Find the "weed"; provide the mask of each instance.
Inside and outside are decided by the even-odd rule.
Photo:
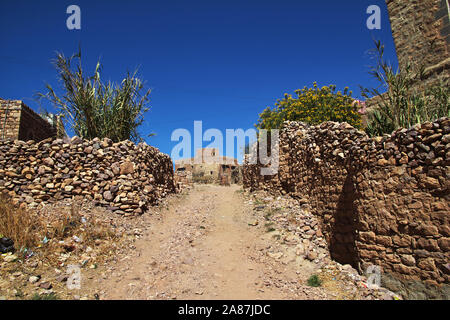
[[[0,195],[0,234],[6,237],[11,238],[14,242],[15,248],[29,248],[35,246],[39,240],[39,235],[44,228],[40,219],[31,212],[13,204],[13,203],[9,198],[4,195]]]
[[[307,281],[307,284],[312,287],[317,287],[321,286],[322,282],[318,276],[319,275],[311,275]]]
[[[57,300],[59,299],[57,295],[54,293],[52,293],[40,295],[37,293],[36,293],[32,296],[31,300]]]

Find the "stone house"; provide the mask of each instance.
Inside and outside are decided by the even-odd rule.
[[[409,65],[413,70],[422,70],[421,78],[412,84],[412,89],[417,92],[423,92],[425,88],[440,84],[448,87],[450,78],[450,9],[448,0],[386,0],[387,7],[400,71],[406,70]],[[366,101],[366,105],[369,111],[373,110],[380,101],[381,97],[377,96]],[[366,126],[367,118],[363,115],[363,121]]]
[[[54,136],[63,137],[65,136],[64,127],[60,117],[51,114],[49,119],[45,119],[35,112],[22,101],[20,100],[5,100],[0,98],[0,139],[22,140],[23,141],[33,140],[37,142]]]
[[[192,182],[209,183],[217,183],[223,185],[228,185],[242,182],[241,181],[241,176],[240,167],[237,159],[224,156],[221,156],[219,150],[216,148],[203,148],[196,151],[195,157],[186,159],[175,160],[175,180],[180,183],[187,184],[191,184]]]
[[[400,69],[405,69],[408,64],[415,66],[422,66],[424,70],[422,78],[417,85],[418,88],[438,83],[441,80],[448,83],[450,76],[450,57],[449,53],[450,39],[450,9],[448,0],[423,0],[419,1],[411,0],[386,0],[388,11]]]

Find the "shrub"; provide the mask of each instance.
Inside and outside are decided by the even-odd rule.
[[[307,280],[307,284],[312,287],[317,287],[321,286],[322,282],[318,276],[319,275],[313,275]]]
[[[15,249],[28,248],[35,246],[39,240],[39,235],[42,231],[44,227],[38,218],[31,212],[14,205],[8,197],[4,195],[0,195],[0,235],[12,239],[14,242]]]
[[[441,80],[439,84],[428,87],[421,91],[416,90],[414,85],[421,81],[423,73],[423,67],[416,68],[414,71],[410,65],[401,71],[394,71],[391,65],[384,60],[384,47],[379,40],[375,43],[374,56],[376,60],[375,66],[371,67],[370,73],[379,83],[379,88],[365,88],[360,86],[362,94],[367,99],[377,97],[374,101],[374,109],[368,112],[368,121],[366,132],[371,136],[390,134],[395,130],[401,128],[408,128],[416,124],[435,120],[441,117],[450,116],[450,90],[449,85]]]
[[[119,85],[112,83],[104,83],[101,79],[101,65],[99,61],[92,76],[87,76],[82,68],[81,49],[79,52],[68,58],[59,52],[53,63],[57,71],[58,77],[62,86],[63,95],[58,95],[50,84],[46,84],[47,94],[37,93],[38,100],[47,99],[54,105],[70,124],[76,135],[88,139],[108,137],[115,142],[129,139],[137,142],[142,140],[137,130],[144,120],[143,115],[149,109],[147,105],[149,98],[150,90],[145,91],[143,81],[137,77],[137,71],[128,74]]]
[[[35,294],[31,297],[31,300],[59,300],[59,298],[55,293],[43,294],[41,295],[37,293],[33,293]]]
[[[4,195],[0,195],[0,235],[6,237],[11,238],[14,242],[15,249],[21,251],[24,249],[29,249],[39,247],[45,237],[49,240],[55,240],[50,245],[57,243],[57,241],[66,239],[75,235],[83,239],[84,243],[88,245],[94,245],[96,239],[113,239],[117,237],[116,233],[112,229],[110,225],[97,219],[90,217],[84,220],[77,207],[72,205],[70,210],[64,209],[52,209],[51,214],[39,214],[35,211],[27,210],[13,204],[9,198]]]
[[[268,107],[260,114],[256,127],[259,129],[279,129],[284,121],[300,121],[312,124],[319,124],[327,121],[346,122],[357,128],[362,128],[362,123],[361,116],[358,111],[355,101],[351,96],[352,92],[345,88],[343,93],[339,91],[336,93],[336,86],[332,85],[319,88],[315,82],[312,88],[307,88],[296,90],[296,97],[286,94],[283,100],[278,100],[273,109]]]

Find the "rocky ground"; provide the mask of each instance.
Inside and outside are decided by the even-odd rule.
[[[6,262],[13,259],[3,257],[0,288],[0,296],[7,299],[22,299],[54,297],[61,299],[391,299],[399,299],[383,288],[368,289],[365,277],[361,276],[349,265],[342,266],[331,260],[317,223],[312,215],[296,201],[286,197],[273,198],[263,193],[246,194],[239,186],[226,187],[209,185],[197,185],[187,192],[173,196],[164,204],[139,217],[129,218],[112,216],[108,213],[91,208],[90,214],[95,211],[101,221],[108,221],[116,236],[104,241],[105,248],[100,249],[101,245],[89,247],[75,241],[70,244],[81,249],[68,252],[59,252],[60,259],[65,260],[57,268],[42,261],[37,257],[32,257],[25,261]],[[81,288],[69,290],[66,285],[68,275],[64,272],[69,264],[81,265]],[[316,274],[321,286],[314,287],[307,281]]]

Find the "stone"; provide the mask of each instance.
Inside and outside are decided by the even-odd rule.
[[[311,250],[306,254],[306,258],[311,261],[315,260],[315,258],[316,260],[318,256],[317,252],[316,252],[312,250]]]
[[[406,265],[407,266],[414,266],[416,263],[416,261],[412,255],[402,255],[401,258],[402,263]]]
[[[54,165],[54,160],[51,158],[45,158],[43,161],[46,166],[50,167]]]
[[[120,174],[123,175],[134,173],[134,163],[133,163],[130,161],[126,161],[120,165]]]
[[[3,257],[3,260],[8,263],[10,263],[16,261],[18,259],[17,255],[11,254],[12,255],[7,255]]]
[[[283,253],[281,252],[274,253],[270,252],[268,252],[267,255],[272,258],[277,260],[281,258],[283,255]]]
[[[52,284],[51,283],[46,281],[47,282],[43,282],[39,284],[39,287],[43,289],[48,290],[52,288]]]
[[[103,198],[107,201],[112,201],[114,198],[111,192],[109,191],[105,191],[103,194]]]

